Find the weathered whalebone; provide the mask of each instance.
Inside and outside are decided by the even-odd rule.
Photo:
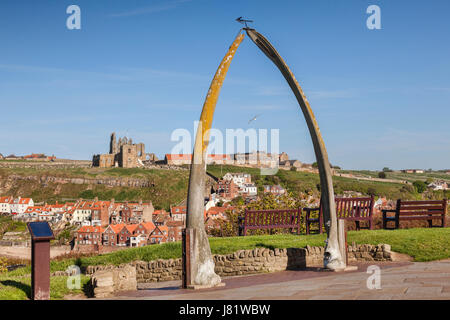
[[[204,224],[204,188],[206,172],[206,152],[209,141],[210,131],[215,108],[223,82],[231,62],[238,47],[244,38],[244,34],[239,34],[235,39],[219,66],[212,81],[204,103],[196,135],[190,174],[189,181],[187,205],[187,218],[186,227],[194,229],[195,233],[193,248],[193,261],[191,261],[191,281],[193,285],[208,286],[213,286],[217,285],[221,282],[221,278],[214,272],[214,265]]]
[[[331,169],[325,145],[321,135],[319,127],[309,103],[304,94],[302,89],[287,65],[275,49],[268,40],[254,29],[249,28],[245,28],[248,35],[258,47],[278,68],[288,83],[291,89],[296,97],[305,119],[310,133],[317,161],[320,178],[322,206],[327,238],[324,259],[324,267],[333,270],[342,269],[346,266],[339,249],[337,226],[337,220]]]
[[[218,285],[221,281],[220,277],[214,272],[214,265],[208,240],[204,225],[204,188],[206,169],[206,152],[209,141],[209,131],[211,127],[215,108],[221,88],[231,62],[237,49],[244,38],[244,34],[239,34],[234,41],[222,61],[211,83],[202,111],[196,135],[190,173],[187,204],[187,221],[186,226],[195,230],[193,253],[191,281],[193,285],[210,286]],[[323,267],[334,270],[346,268],[339,249],[336,212],[331,171],[325,146],[316,120],[308,101],[294,76],[284,61],[268,40],[254,29],[244,28],[252,40],[280,70],[294,93],[305,118],[312,140],[319,170],[322,196],[322,205],[326,231],[328,236],[326,244]]]

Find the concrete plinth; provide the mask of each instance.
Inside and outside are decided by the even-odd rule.
[[[216,285],[188,285],[187,288],[188,289],[198,290],[205,289],[220,287],[224,287],[226,283],[222,282]]]

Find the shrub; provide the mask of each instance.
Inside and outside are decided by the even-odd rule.
[[[0,257],[0,274],[8,271],[7,266],[7,262],[6,258],[4,258]]]
[[[414,180],[413,185],[415,189],[418,193],[423,193],[427,188],[427,184],[423,181],[421,181],[417,180],[419,181],[415,181]]]
[[[386,174],[383,170],[382,172],[379,172],[378,175],[379,178],[384,179],[386,178]]]

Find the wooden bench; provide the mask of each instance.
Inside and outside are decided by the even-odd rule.
[[[280,228],[297,229],[297,234],[300,234],[301,218],[301,208],[296,209],[256,210],[245,210],[245,216],[239,218],[240,228],[240,235],[246,236],[247,230],[264,229],[273,229]]]
[[[357,230],[360,230],[360,221],[368,221],[368,229],[373,229],[373,221],[372,217],[374,205],[374,197],[349,198],[335,198],[337,218],[355,222]],[[318,232],[323,233],[323,219],[322,204],[317,208],[304,208],[305,214],[306,234],[310,234],[311,228],[311,224],[318,224]],[[317,218],[313,218],[312,214],[318,211]]]
[[[398,229],[401,220],[428,220],[429,227],[433,227],[432,220],[437,219],[442,221],[440,227],[445,227],[445,219],[447,208],[447,200],[434,200],[412,201],[407,201],[398,199],[395,209],[388,209],[382,210],[383,214],[383,228],[387,230],[387,223],[391,221],[395,223],[395,229]],[[394,213],[394,215],[388,216],[388,213]]]

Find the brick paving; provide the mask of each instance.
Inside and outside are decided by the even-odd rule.
[[[167,300],[177,299],[188,300],[322,300],[326,299],[341,300],[360,300],[364,299],[373,300],[436,299],[450,300],[450,259],[441,261],[427,262],[377,263],[381,271],[381,289],[367,289],[367,278],[372,275],[366,272],[369,264],[358,264],[358,271],[339,273],[323,271],[319,268],[310,268],[303,270],[292,270],[280,272],[248,276],[232,277],[223,279],[227,286],[223,287],[192,291],[180,288],[181,281],[175,281],[152,284],[140,284],[140,290],[122,293],[113,299],[144,299]]]

